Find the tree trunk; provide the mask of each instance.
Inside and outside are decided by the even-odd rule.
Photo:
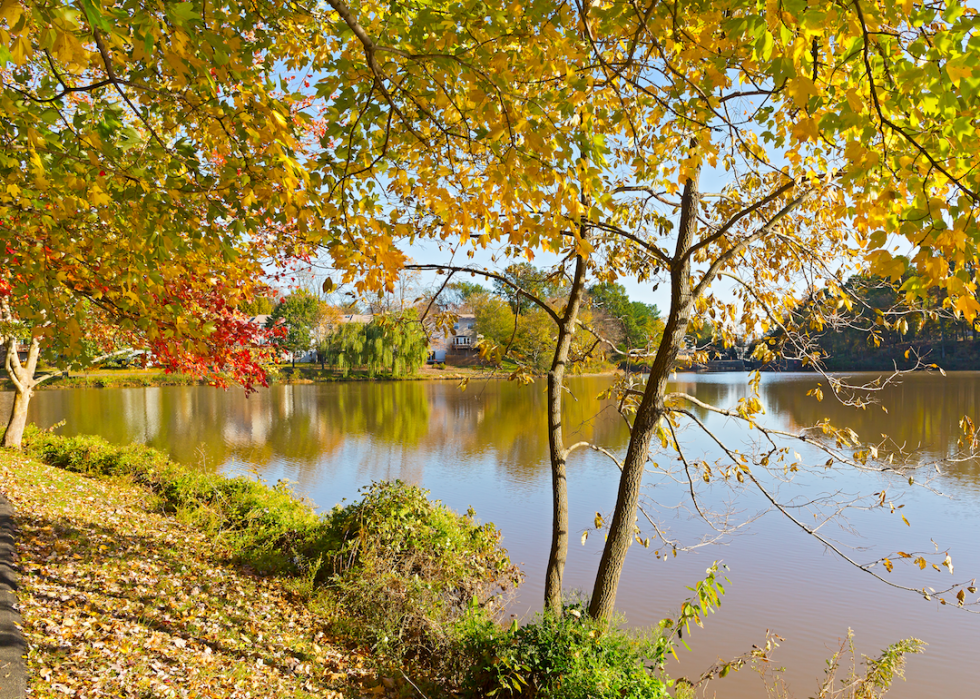
[[[563,573],[567,557],[569,520],[566,471],[567,452],[564,444],[562,414],[565,373],[582,298],[584,294],[586,263],[582,257],[578,257],[572,286],[559,330],[558,338],[551,368],[548,374],[548,431],[552,478],[553,502],[553,535],[545,582],[545,610],[559,614],[562,610]]]
[[[694,303],[691,287],[691,267],[689,250],[694,239],[697,209],[699,201],[697,174],[685,183],[676,249],[671,266],[671,309],[645,391],[635,417],[630,442],[624,463],[613,517],[594,585],[589,612],[593,618],[608,622],[614,612],[616,595],[627,552],[634,538],[641,484],[652,438],[659,422],[666,417],[665,398],[667,382],[688,327]]]
[[[587,267],[586,258],[577,255],[572,286],[558,330],[558,336],[552,363],[548,376],[548,432],[552,479],[553,511],[552,543],[549,555],[545,584],[545,610],[559,616],[562,612],[563,575],[567,557],[569,534],[569,521],[566,464],[568,453],[564,443],[562,407],[565,387],[564,382],[566,369],[584,290]],[[589,237],[588,219],[584,215],[579,223],[579,237],[585,242]],[[590,203],[583,186],[581,190],[581,202],[587,212]],[[586,18],[590,2],[583,2],[583,24],[587,26]],[[587,150],[582,147],[583,161],[587,159]],[[583,130],[579,135],[584,139],[585,134]]]
[[[26,364],[21,364],[18,353],[19,342],[16,338],[8,337],[4,343],[6,347],[5,368],[9,377],[15,388],[14,402],[2,442],[3,447],[17,449],[21,448],[23,434],[27,421],[27,410],[37,382],[34,376],[38,360],[40,344],[38,338],[33,338],[29,346],[28,355]]]
[[[27,414],[29,402],[33,393],[32,389],[24,392],[16,389],[10,416],[8,422],[3,438],[3,447],[17,449],[21,448],[23,435],[27,422]]]

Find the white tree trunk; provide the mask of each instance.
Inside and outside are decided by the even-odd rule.
[[[10,417],[3,438],[3,448],[21,449],[23,435],[27,422],[27,413],[30,400],[33,396],[36,383],[35,374],[39,353],[40,345],[38,338],[32,338],[29,347],[27,361],[21,364],[18,353],[20,341],[13,337],[7,337],[5,344],[6,349],[5,366],[8,375],[15,388],[15,395]]]

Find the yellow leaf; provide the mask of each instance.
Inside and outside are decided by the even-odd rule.
[[[88,202],[94,207],[108,204],[111,200],[109,196],[96,184],[90,187],[88,191]]]
[[[3,0],[0,4],[0,19],[6,19],[8,27],[15,27],[20,19],[22,14],[21,6],[18,0]]]
[[[959,87],[961,79],[972,77],[973,72],[972,68],[967,65],[955,65],[951,62],[946,65],[946,69],[949,76],[955,87]]]
[[[973,296],[960,296],[955,303],[955,309],[963,314],[965,319],[972,322],[980,312],[980,304]]]
[[[811,96],[819,95],[819,91],[813,81],[806,76],[800,75],[787,81],[786,89],[788,93],[793,99],[795,104],[800,108],[805,109]]]
[[[28,36],[22,35],[13,40],[10,50],[11,56],[14,62],[18,65],[23,65],[33,52]]]
[[[811,117],[802,118],[793,125],[793,136],[798,140],[803,141],[807,141],[811,140],[815,141],[819,139],[819,129],[816,120]]]

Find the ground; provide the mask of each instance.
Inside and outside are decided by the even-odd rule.
[[[156,511],[152,494],[133,485],[83,477],[41,464],[17,453],[0,451],[0,489],[14,505],[20,530],[21,609],[28,646],[28,680],[30,697],[313,697],[336,698],[395,694],[401,684],[368,670],[366,656],[330,636],[328,614],[296,588],[297,582],[262,578],[221,559],[216,546],[197,531]]]

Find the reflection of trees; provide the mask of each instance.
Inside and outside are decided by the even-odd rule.
[[[368,435],[375,440],[415,447],[428,431],[429,404],[423,383],[416,382],[275,386],[247,397],[239,390],[224,391],[206,387],[166,387],[162,388],[74,390],[44,392],[30,418],[44,427],[65,419],[64,434],[99,434],[118,444],[138,440],[165,451],[181,463],[219,465],[232,456],[259,465],[283,458],[310,464],[337,450],[348,435]]]
[[[472,382],[465,392],[450,382],[360,382],[272,387],[246,398],[241,390],[186,387],[44,391],[32,402],[31,419],[44,427],[65,419],[64,434],[97,433],[116,443],[141,441],[166,451],[180,462],[215,468],[231,460],[258,466],[293,464],[285,470],[322,471],[352,438],[359,439],[354,455],[378,478],[394,468],[388,456],[394,446],[404,448],[396,468],[414,470],[396,477],[419,478],[426,462],[451,463],[465,459],[491,458],[506,481],[529,481],[547,472],[547,445],[542,384],[523,386],[507,381]],[[896,441],[937,456],[953,454],[959,434],[958,421],[965,414],[980,418],[980,375],[957,374],[945,379],[936,375],[916,375],[881,394],[888,413],[873,406],[864,411],[843,407],[828,397],[822,403],[802,395],[819,380],[813,376],[768,378],[760,387],[771,421],[786,421],[794,429],[828,418],[834,423],[851,425],[863,438],[876,442],[884,432]],[[608,377],[576,377],[569,383],[573,398],[564,403],[569,442],[590,441],[617,452],[625,447],[628,434],[613,404],[596,398],[611,383]],[[750,391],[744,382],[731,382],[731,375],[687,377],[681,374],[673,386],[714,405],[731,405]],[[945,469],[954,477],[980,484],[980,464],[965,461]]]
[[[548,470],[545,407],[546,396],[540,382],[525,387],[509,381],[472,382],[465,393],[452,389],[443,393],[441,399],[444,404],[443,429],[455,431],[460,453],[471,456],[485,455],[491,449],[503,476],[509,480],[525,481]],[[588,440],[612,449],[622,449],[628,436],[621,417],[617,414],[611,401],[601,401],[596,397],[610,384],[610,379],[598,377],[579,377],[569,381],[573,399],[566,401],[564,414],[570,441]]]
[[[804,396],[805,390],[817,385],[818,377],[810,377],[791,380],[766,382],[762,386],[765,397],[777,414],[784,416],[792,428],[807,427],[827,418],[834,425],[849,425],[865,442],[876,443],[885,435],[907,451],[918,451],[926,458],[941,458],[956,455],[957,441],[962,434],[958,423],[965,414],[977,420],[980,415],[980,375],[972,373],[951,373],[945,378],[937,374],[917,374],[906,377],[901,384],[887,387],[877,397],[880,405],[872,405],[863,410],[844,406],[829,397],[820,402],[811,397]],[[947,465],[944,471],[955,478],[969,480],[974,488],[980,476],[980,464],[972,460]]]
[[[344,413],[347,422],[341,422],[345,433],[357,431],[370,435],[376,440],[408,446],[418,445],[427,436],[430,407],[424,383],[411,381],[407,382],[392,382],[337,386],[342,400],[338,400],[338,407],[345,406]],[[361,388],[359,396],[348,389]]]
[[[750,392],[748,387],[745,383],[733,384],[718,382],[685,380],[683,377],[670,383],[669,392],[674,391],[685,393],[696,397],[703,402],[723,408],[730,408],[739,398],[747,396]],[[690,410],[703,420],[708,419],[710,412],[698,406],[689,406]],[[737,389],[735,397],[730,397],[733,389]]]
[[[176,461],[215,468],[231,459],[261,467],[283,460],[312,466],[337,453],[349,438],[358,437],[376,445],[398,445],[445,460],[492,455],[505,479],[529,480],[547,469],[547,445],[543,403],[547,399],[540,383],[524,386],[507,381],[472,382],[465,392],[449,382],[358,382],[311,385],[278,385],[247,397],[239,390],[224,391],[207,387],[178,387],[119,389],[83,389],[44,392],[32,408],[32,418],[44,427],[65,419],[64,434],[99,434],[116,443],[140,441],[170,453]],[[596,398],[611,383],[608,377],[574,377],[570,383],[573,399],[564,402],[569,441],[587,440],[613,450],[624,448],[628,434],[613,402]],[[728,394],[729,386],[698,383],[697,392],[716,402]],[[379,455],[364,454],[365,463]]]

